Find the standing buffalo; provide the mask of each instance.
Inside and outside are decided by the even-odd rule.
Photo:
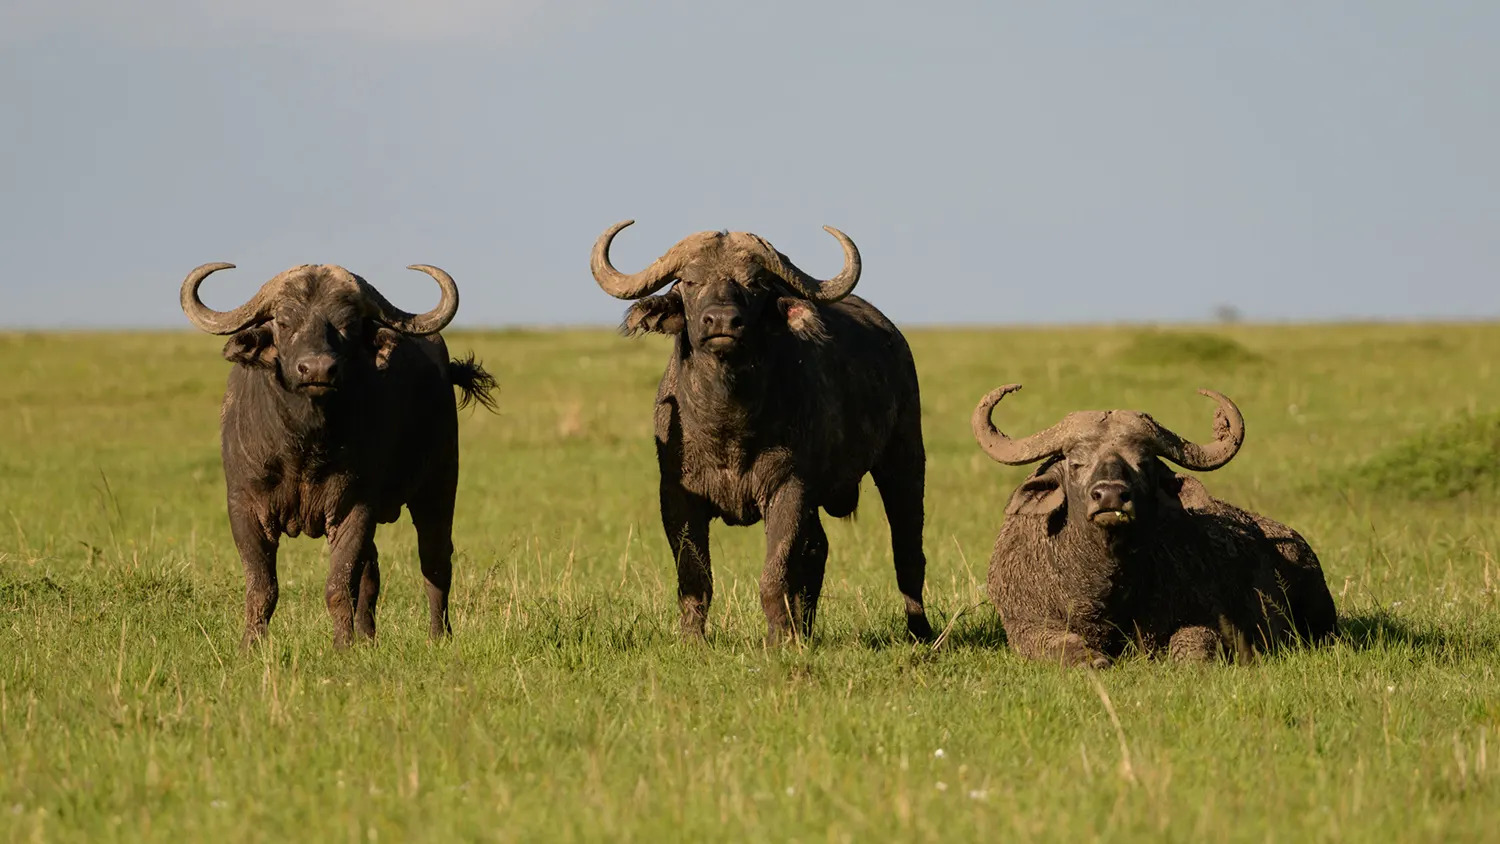
[[[1230,462],[1244,441],[1244,418],[1230,399],[1209,390],[1200,391],[1217,401],[1215,441],[1203,446],[1186,441],[1145,414],[1131,411],[1073,412],[1047,430],[1016,440],[998,431],[990,418],[995,405],[1019,384],[994,389],[979,404],[972,417],[973,435],[995,461],[1016,466],[1045,461],[1011,496],[990,563],[988,589],[1013,647],[1028,658],[1105,667],[1133,640],[1147,653],[1165,651],[1176,659],[1202,660],[1295,640],[1321,642],[1336,632],[1335,608],[1316,555],[1302,537],[1284,525],[1211,497],[1198,480],[1172,472],[1161,458],[1193,471],[1212,471]]]
[[[860,255],[850,238],[827,227],[844,248],[845,268],[826,282],[810,277],[764,239],[744,232],[701,232],[683,239],[643,271],[627,275],[614,269],[608,257],[612,239],[633,220],[609,227],[594,244],[591,273],[605,293],[636,302],[625,312],[624,333],[655,332],[676,337],[656,399],[655,423],[663,525],[677,565],[681,631],[689,637],[702,637],[712,593],[708,524],[716,517],[733,526],[766,521],[767,553],[759,589],[771,643],[810,632],[823,582],[829,545],[817,509],[841,519],[856,511],[861,479],[869,472],[879,488],[890,526],[897,583],[904,597],[908,632],[924,640],[932,635],[922,602],[925,563],[922,542],[925,465],[918,384],[911,352],[901,333],[872,305],[850,294],[861,276]],[[676,281],[664,295],[650,295]]]
[[[439,331],[456,315],[458,290],[449,274],[424,264],[410,267],[430,275],[442,289],[440,304],[427,314],[413,315],[397,309],[362,278],[334,265],[303,265],[275,276],[241,307],[221,313],[203,305],[197,290],[207,276],[232,264],[203,264],[188,275],[181,287],[181,306],[195,326],[212,334],[231,335],[222,354],[233,363],[221,412],[221,435],[230,527],[247,575],[245,644],[264,635],[278,599],[276,556],[280,536],[329,537],[331,566],[324,597],[334,624],[334,645],[348,646],[354,627],[367,638],[375,635],[374,615],[380,581],[375,535],[376,524],[394,522],[405,504],[418,534],[420,564],[428,593],[431,637],[449,636],[448,600],[451,577],[451,532],[458,472],[457,416],[451,387],[462,390],[461,407],[473,400],[492,408],[493,377],[472,359],[450,361]]]

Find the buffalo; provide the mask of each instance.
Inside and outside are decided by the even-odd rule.
[[[1021,387],[1011,384],[986,394],[971,417],[974,436],[992,460],[1014,466],[1043,462],[1011,495],[991,559],[987,585],[1012,647],[1027,657],[1073,665],[1108,666],[1131,643],[1144,652],[1190,661],[1251,656],[1255,651],[1294,641],[1323,642],[1336,632],[1336,611],[1317,557],[1302,536],[1280,523],[1211,497],[1198,479],[1173,472],[1162,459],[1192,471],[1210,471],[1228,464],[1244,442],[1244,419],[1234,403],[1218,392],[1200,391],[1217,402],[1214,441],[1201,445],[1186,441],[1144,413],[1123,410],[1073,412],[1047,430],[1014,440],[996,429],[991,416],[998,401]]]
[[[493,410],[494,379],[472,358],[451,361],[439,331],[451,321],[458,307],[458,287],[446,272],[424,264],[409,267],[431,276],[442,290],[439,305],[425,314],[410,314],[395,307],[362,277],[335,265],[303,265],[272,277],[247,303],[224,313],[205,307],[197,292],[207,275],[234,265],[214,262],[194,269],[181,284],[181,306],[191,322],[206,333],[230,335],[222,354],[232,363],[221,411],[221,445],[230,527],[246,576],[244,644],[263,636],[278,602],[277,553],[280,536],[328,537],[331,559],[324,600],[333,621],[335,646],[348,646],[354,630],[373,639],[380,577],[375,537],[376,524],[394,522],[405,505],[416,529],[433,639],[451,635],[448,608],[453,547],[451,537],[458,472],[457,414],[452,387],[461,389],[460,408],[474,400]]]
[[[701,232],[684,238],[644,270],[630,275],[616,270],[608,259],[611,242],[632,220],[609,227],[597,240],[591,255],[592,275],[605,293],[634,302],[626,311],[621,331],[665,333],[675,339],[655,401],[655,430],[662,523],[676,563],[681,632],[688,638],[702,638],[713,589],[708,533],[712,518],[740,527],[765,519],[767,546],[759,593],[771,644],[810,633],[824,579],[828,542],[817,510],[839,519],[855,513],[862,477],[873,475],[889,522],[897,584],[904,598],[908,632],[921,640],[932,637],[922,598],[926,563],[922,547],[925,469],[918,382],[911,351],[899,330],[873,305],[851,294],[861,275],[861,259],[855,244],[839,230],[824,227],[842,246],[846,263],[836,276],[823,282],[806,274],[763,238],[744,232]]]

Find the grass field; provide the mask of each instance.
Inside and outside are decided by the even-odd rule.
[[[676,641],[675,583],[658,520],[649,410],[667,348],[661,339],[625,340],[607,331],[457,333],[449,344],[476,351],[501,380],[500,414],[464,412],[452,643],[431,646],[410,523],[382,528],[383,589],[379,645],[334,653],[323,603],[323,544],[302,539],[282,544],[281,601],[268,645],[240,652],[242,580],[223,510],[216,416],[227,368],[215,339],[191,334],[0,334],[0,814],[4,840],[870,840],[1496,840],[1500,831],[1500,325],[909,331],[922,379],[928,456],[928,609],[939,627],[964,610],[942,650],[906,644],[883,515],[870,483],[856,519],[828,524],[832,550],[815,641],[767,653],[756,588],[764,541],[760,528],[714,528],[716,595],[706,649]],[[1194,391],[1209,386],[1234,397],[1247,416],[1248,442],[1234,463],[1203,478],[1211,492],[1297,527],[1320,553],[1345,631],[1335,647],[1272,655],[1253,664],[1194,667],[1136,659],[1099,674],[1025,663],[1009,652],[982,583],[1008,492],[1026,473],[985,459],[967,431],[972,405],[991,387],[1014,380],[1027,386],[996,413],[1005,429],[1027,433],[1076,408],[1144,409],[1188,437],[1208,437],[1213,405]]]

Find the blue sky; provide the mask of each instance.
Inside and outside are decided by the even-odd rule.
[[[726,228],[759,232],[815,275],[836,272],[842,253],[820,226],[834,224],[855,238],[866,260],[860,291],[901,324],[1202,320],[1227,303],[1251,319],[1500,317],[1500,4],[1481,2],[1040,3],[598,2],[591,0],[264,0],[247,4],[172,0],[0,0],[0,259],[0,326],[187,326],[175,302],[181,277],[203,261],[238,263],[204,287],[209,305],[232,307],[279,270],[308,261],[344,264],[414,311],[432,305],[436,288],[405,265],[431,262],[452,272],[464,293],[457,326],[615,323],[624,307],[594,286],[586,265],[593,238],[617,219],[638,220],[616,243],[615,264],[634,271],[694,230]]]

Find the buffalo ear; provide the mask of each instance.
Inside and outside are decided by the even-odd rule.
[[[373,343],[375,351],[375,362],[377,370],[384,370],[388,367],[390,356],[400,342],[403,336],[400,332],[382,325],[377,328],[373,337]]]
[[[1013,493],[1005,511],[1007,516],[1019,515],[1040,516],[1046,519],[1048,536],[1055,535],[1063,529],[1066,519],[1066,495],[1060,476],[1045,463]]]
[[[1044,465],[1031,475],[1013,493],[1005,511],[1007,515],[1042,515],[1049,516],[1065,507],[1066,495],[1059,477],[1049,466]]]
[[[268,326],[257,326],[237,332],[229,338],[223,350],[223,357],[230,362],[253,368],[273,368],[277,357],[273,334]]]
[[[1175,473],[1162,467],[1159,476],[1161,480],[1158,487],[1164,506],[1175,509],[1205,509],[1211,506],[1213,500],[1202,483],[1197,478]]]
[[[815,304],[807,300],[794,297],[783,297],[777,300],[777,307],[783,315],[792,334],[800,339],[816,343],[829,339],[826,327]]]
[[[680,333],[684,328],[686,323],[683,303],[680,295],[675,289],[665,294],[646,297],[636,301],[627,309],[620,327],[621,332],[628,337],[642,332],[674,335]]]

